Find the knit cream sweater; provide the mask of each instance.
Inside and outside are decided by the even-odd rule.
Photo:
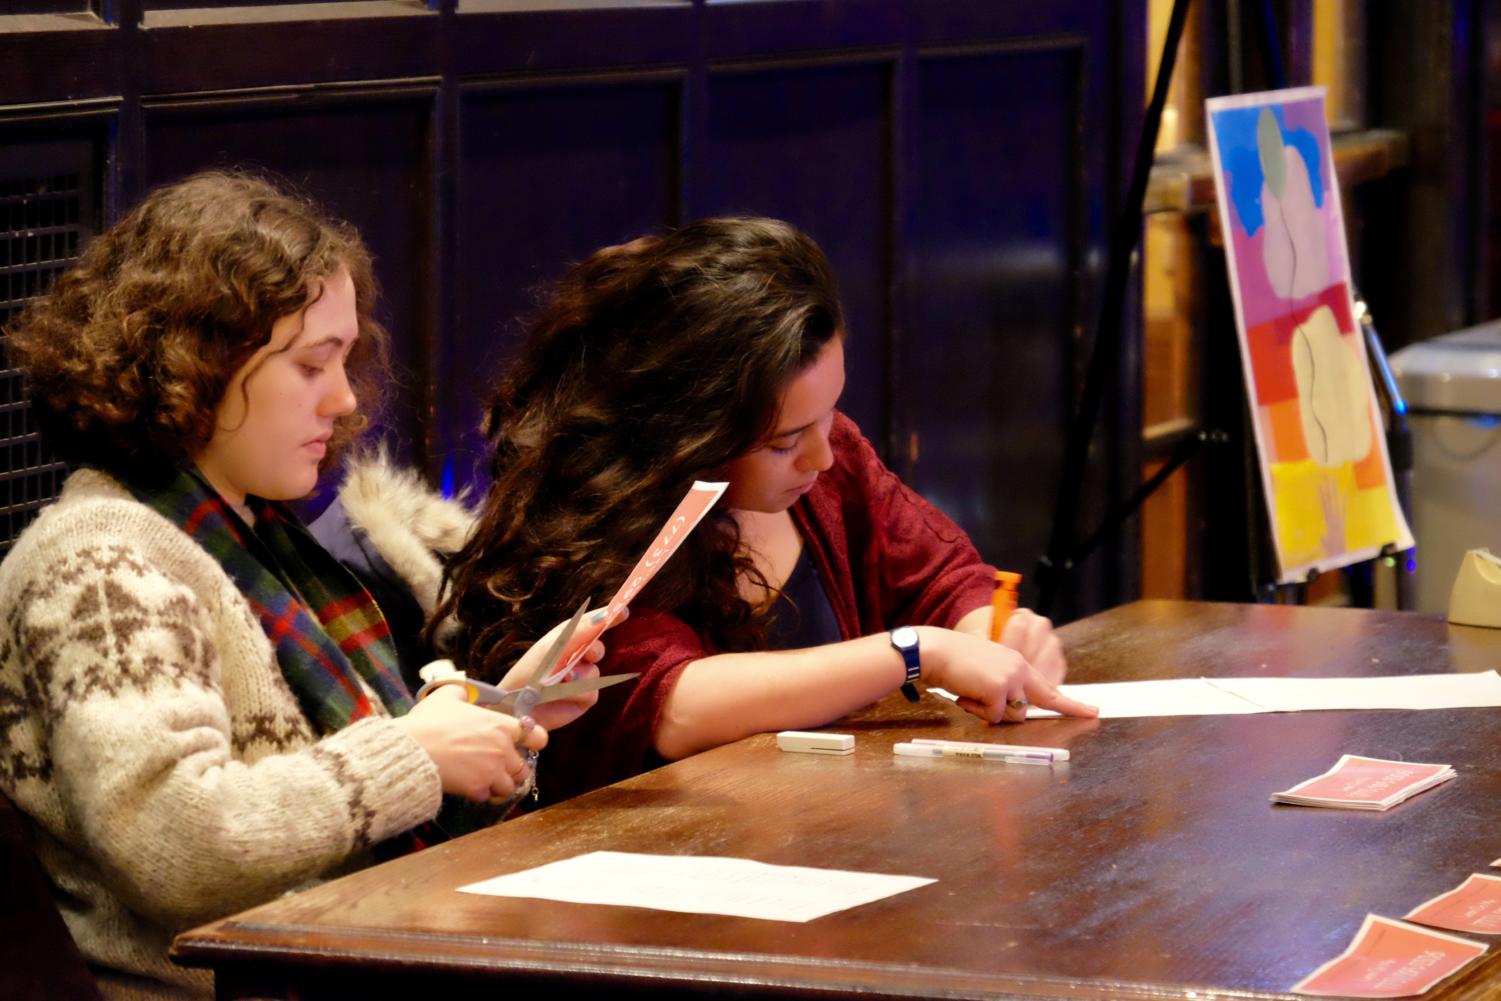
[[[0,565],[0,786],[34,822],[37,850],[72,934],[91,963],[201,994],[212,988],[209,974],[174,966],[166,955],[173,934],[363,863],[365,848],[436,816],[442,798],[438,770],[417,742],[387,717],[369,718],[319,740],[283,677],[257,617],[215,558],[104,474],[83,469],[70,477],[60,499],[40,515]],[[104,975],[106,994],[129,980]]]

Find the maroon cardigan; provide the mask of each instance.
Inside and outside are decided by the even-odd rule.
[[[790,509],[845,640],[908,624],[952,626],[965,614],[990,602],[995,569],[984,563],[962,529],[900,481],[881,461],[851,419],[836,413],[830,439],[835,462]],[[553,733],[540,761],[538,780],[542,803],[555,802],[631,776],[663,763],[653,748],[653,734],[669,693],[687,664],[718,652],[698,631],[668,611],[633,606],[629,620],[604,635],[607,654],[600,667],[604,674],[640,672],[640,679],[604,690],[597,705],[573,723]]]

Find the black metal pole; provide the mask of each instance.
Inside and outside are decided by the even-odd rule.
[[[1151,477],[1140,485],[1136,491],[1109,514],[1097,529],[1068,554],[1067,563],[1074,564],[1080,562],[1115,531],[1144,504],[1146,500],[1180,468],[1189,461],[1202,445],[1210,444],[1219,445],[1228,442],[1229,436],[1221,430],[1203,429],[1180,442],[1168,461]]]
[[[1100,314],[1080,402],[1068,432],[1053,524],[1048,546],[1037,567],[1038,611],[1048,615],[1064,573],[1071,569],[1070,550],[1090,445],[1107,381],[1107,371],[1119,355],[1124,306],[1134,250],[1140,240],[1145,192],[1155,154],[1155,147],[1190,0],[1175,0],[1167,29],[1152,96],[1139,139],[1130,186],[1116,228]]]

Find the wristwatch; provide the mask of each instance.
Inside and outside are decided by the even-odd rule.
[[[915,628],[908,626],[901,626],[890,631],[890,643],[902,656],[905,666],[905,680],[901,687],[902,694],[911,702],[919,701],[920,695],[915,685],[920,676],[921,670],[918,633]]]

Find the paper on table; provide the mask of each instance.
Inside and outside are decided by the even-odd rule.
[[[1263,708],[1236,696],[1205,684],[1202,679],[1160,679],[1146,681],[1060,685],[1060,693],[1100,708],[1101,719],[1156,716],[1245,714],[1265,712]],[[1028,718],[1060,716],[1054,711],[1032,706],[1028,708]],[[953,701],[958,699],[955,694],[942,688],[928,687],[928,692]]]
[[[1485,672],[1350,678],[1288,678],[1256,677],[1204,679],[1214,685],[1273,711],[1296,711],[1330,709],[1433,709],[1501,706],[1501,676],[1493,670]]]
[[[1487,934],[1501,934],[1501,877],[1477,873],[1471,875],[1458,887],[1432,898],[1405,915],[1406,920],[1457,931]]]
[[[647,908],[688,913],[720,914],[770,920],[803,922],[935,882],[931,878],[769,864],[743,859],[707,856],[676,856],[597,851],[460,887],[460,892],[488,895]]]
[[[1061,693],[1100,708],[1100,718],[1189,715],[1215,715],[1341,709],[1433,709],[1501,706],[1501,677],[1495,670],[1477,673],[1341,678],[1271,678],[1261,677],[1178,679],[1067,685],[1059,686]],[[1057,716],[1056,712],[1033,706],[1028,709],[1028,718]]]
[[[1220,715],[1256,713],[1264,711],[1260,706],[1204,683],[1203,679],[1164,679],[1140,681],[1068,685],[1058,686],[1064,695],[1100,708],[1100,718],[1118,718],[1186,715]],[[1028,716],[1057,716],[1056,712],[1029,707]]]
[[[1352,944],[1339,956],[1323,965],[1290,989],[1294,993],[1314,995],[1384,998],[1414,996],[1422,993],[1486,952],[1485,944],[1368,913]]]

